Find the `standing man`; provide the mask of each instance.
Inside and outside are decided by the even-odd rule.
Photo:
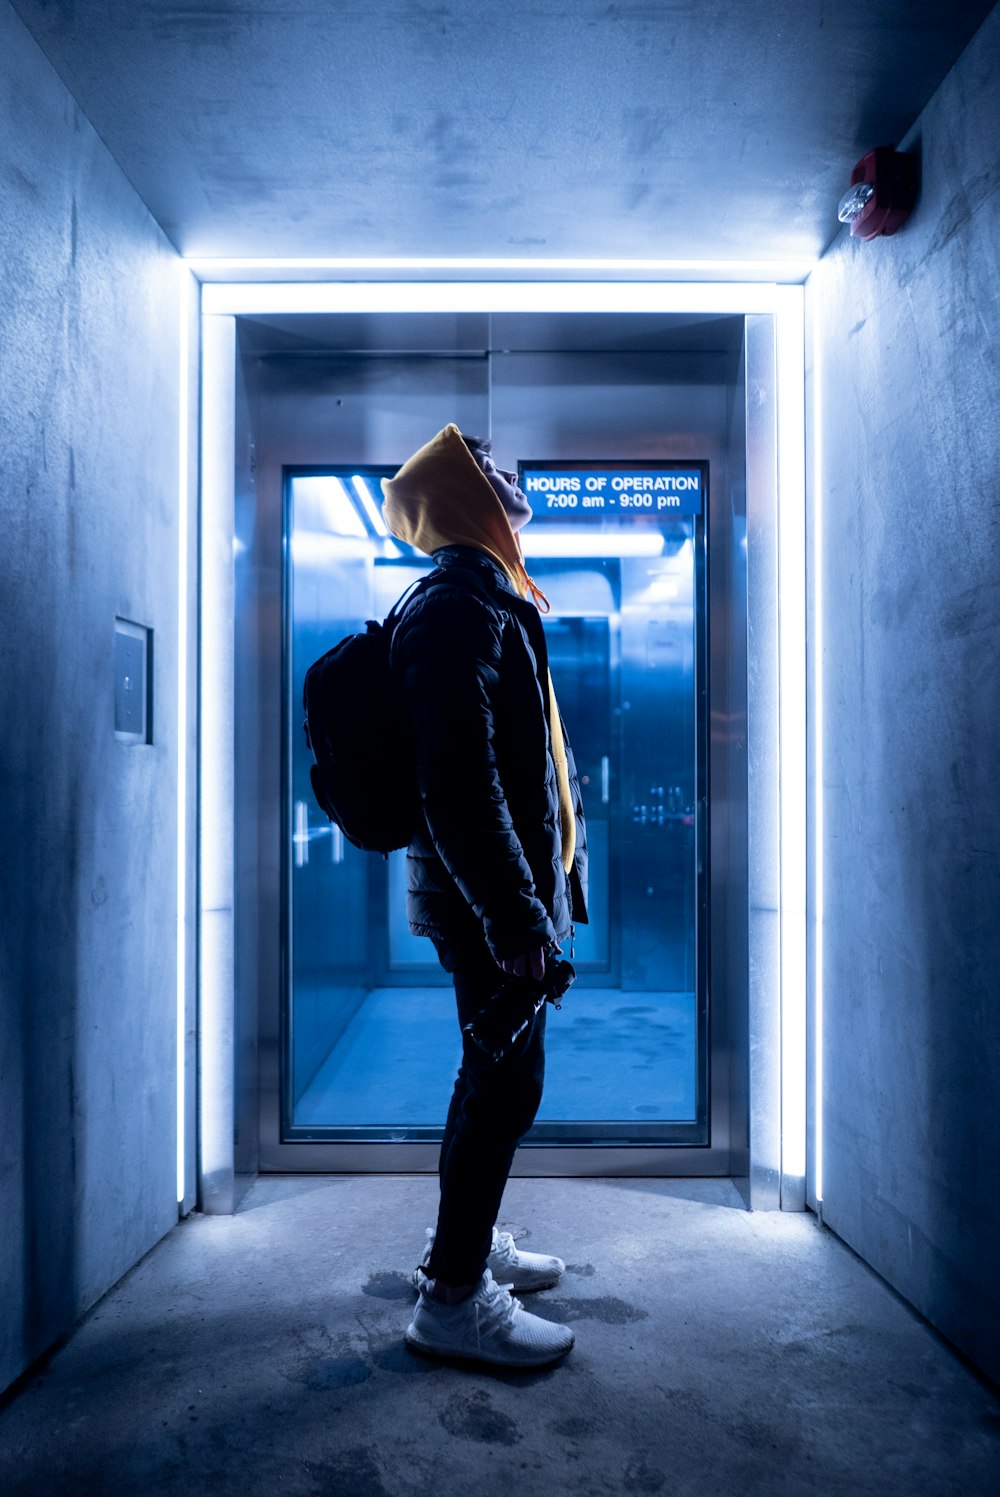
[[[422,811],[407,857],[407,912],[411,931],[430,937],[454,983],[460,1026],[467,1024],[512,975],[541,979],[575,922],[586,923],[586,833],[574,761],[555,700],[538,608],[549,604],[526,572],[517,532],[533,513],[513,474],[495,467],[488,442],[466,436],[452,423],[414,454],[384,487],[386,524],[395,536],[431,556],[444,574],[408,603],[393,636],[392,662],[409,718]],[[419,1300],[405,1338],[424,1353],[520,1367],[544,1365],[566,1355],[575,1340],[572,1331],[526,1312],[507,1289],[535,1290],[557,1284],[566,1266],[557,1258],[521,1252],[494,1226],[515,1150],[537,1115],[543,1088],[545,1004],[501,1061],[491,1061],[463,1034],[463,1058],[450,1106],[441,1150],[439,1217],[417,1276]]]

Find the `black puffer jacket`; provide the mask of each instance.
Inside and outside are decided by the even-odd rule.
[[[452,546],[434,552],[434,561],[446,571],[408,604],[393,636],[392,660],[411,726],[423,817],[407,853],[409,929],[463,947],[485,938],[496,960],[512,957],[568,937],[572,920],[586,924],[586,831],[572,750],[566,737],[571,795],[576,813],[576,852],[569,878],[562,867],[557,777],[550,742],[547,650],[536,605],[517,596],[499,565],[474,547]]]

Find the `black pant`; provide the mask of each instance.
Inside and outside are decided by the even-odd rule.
[[[481,1278],[490,1249],[493,1229],[516,1148],[534,1121],[543,1094],[545,1008],[545,1004],[501,1061],[492,1063],[467,1036],[463,1035],[463,1056],[448,1113],[439,1161],[440,1205],[434,1246],[427,1273],[449,1285],[475,1284]],[[435,940],[441,963],[453,977],[460,1027],[469,1022],[507,979],[484,944],[459,950]]]

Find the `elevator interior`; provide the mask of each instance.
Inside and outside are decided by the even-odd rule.
[[[460,1049],[451,996],[430,944],[405,928],[404,853],[383,861],[347,845],[312,803],[301,720],[301,676],[313,657],[369,617],[379,617],[431,562],[380,534],[377,483],[447,421],[492,437],[502,464],[674,465],[703,474],[703,513],[646,517],[628,526],[542,510],[522,534],[529,568],[554,605],[545,622],[554,679],[581,773],[591,845],[591,925],[577,929],[578,982],[561,1013],[550,1015],[547,1095],[520,1167],[534,1171],[738,1173],[745,1146],[745,930],[735,909],[745,880],[745,631],[745,322],[742,317],[408,315],[240,318],[237,393],[237,787],[237,838],[238,1144],[249,1168],[431,1168]]]

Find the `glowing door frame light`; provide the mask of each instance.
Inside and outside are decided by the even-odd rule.
[[[405,273],[471,272],[480,282],[488,272],[513,275],[522,279],[527,271],[558,276],[581,273],[589,276],[608,274],[656,276],[657,280],[685,280],[703,284],[716,276],[741,283],[796,283],[804,281],[816,263],[814,259],[787,261],[671,259],[667,258],[500,257],[492,258],[457,257],[308,257],[296,259],[194,256],[187,263],[204,282],[229,281],[251,270],[273,278],[280,271],[290,276],[325,271],[332,280],[352,273],[367,274],[385,272],[398,279]]]
[[[784,289],[768,283],[628,282],[431,281],[371,282],[263,282],[204,284],[202,290],[203,313],[221,315],[255,315],[365,313],[566,313],[590,312],[643,314],[692,311],[707,314],[776,313],[776,292]]]
[[[817,1210],[821,1210],[823,1201],[824,1113],[823,1023],[824,1015],[824,643],[823,542],[824,538],[822,417],[823,407],[823,380],[820,319],[822,299],[819,294],[811,300],[812,328],[812,554],[811,642],[813,783],[812,797],[813,875],[812,901],[813,913],[813,1142],[812,1183]]]
[[[232,1210],[235,1173],[234,1146],[235,1097],[234,1052],[235,943],[234,938],[234,578],[236,363],[235,320],[231,317],[202,317],[203,404],[202,411],[199,825],[200,829],[199,974],[201,1050],[200,1123],[201,1206],[208,1212]]]
[[[177,763],[176,988],[176,1159],[178,1204],[183,1204],[186,1193],[186,1136],[187,950],[186,927],[187,905],[187,799],[188,673],[188,465],[190,460],[189,341],[189,301],[190,272],[182,262],[179,269],[178,491],[177,753]]]
[[[779,723],[781,1029],[781,1202],[785,1209],[804,1209],[806,1186],[806,1128],[807,1066],[806,1039],[806,796],[805,435],[804,370],[804,295],[801,287],[778,287],[776,294],[776,364],[778,445]]]
[[[223,364],[236,361],[232,319],[238,315],[296,313],[631,313],[766,314],[774,318],[776,341],[779,596],[778,603],[779,655],[780,826],[779,853],[781,1072],[781,1156],[758,1163],[781,1173],[783,1206],[794,1209],[804,1204],[806,1157],[806,958],[805,564],[803,287],[754,281],[455,280],[259,281],[202,284],[205,355],[203,426],[204,469],[203,509],[211,512],[210,526],[224,523],[223,505],[232,494],[233,369]],[[222,950],[222,936],[206,944],[203,925],[202,977],[203,1059],[203,1176],[232,1160],[232,959]],[[232,858],[231,736],[225,740],[224,708],[214,708],[215,692],[222,694],[233,660],[202,651],[202,740],[211,774],[202,786],[203,884],[206,866]],[[232,589],[212,562],[202,580],[203,608],[210,601],[212,616],[203,618],[203,636],[216,627],[232,648]],[[419,261],[421,270],[456,269],[456,261]],[[599,273],[605,262],[576,261],[580,274]],[[221,272],[221,264],[196,260],[191,263],[207,274]],[[211,915],[209,887],[202,898],[202,922]],[[385,262],[385,270],[404,270],[404,262]],[[219,756],[229,753],[229,779]],[[485,272],[504,262],[479,262]],[[462,262],[471,271],[478,262]]]

